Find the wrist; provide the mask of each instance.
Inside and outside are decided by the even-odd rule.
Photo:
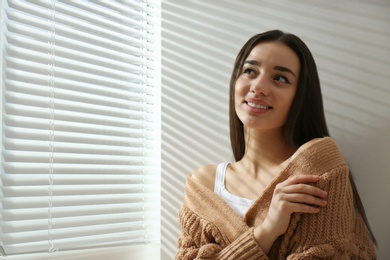
[[[263,224],[255,228],[253,232],[254,239],[265,254],[268,254],[272,246],[275,241],[279,236],[274,233],[269,229]]]

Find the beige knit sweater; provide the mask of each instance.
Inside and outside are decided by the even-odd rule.
[[[255,202],[242,219],[221,199],[212,191],[190,177],[187,179],[185,199],[179,213],[179,224],[183,230],[178,242],[179,250],[175,258],[180,260],[191,259],[292,259],[376,259],[374,246],[369,237],[368,232],[360,216],[355,210],[349,176],[349,169],[332,138],[327,137],[313,140],[302,146],[290,162],[275,178]],[[264,254],[254,239],[252,230],[263,221],[267,214],[275,186],[293,174],[317,174],[322,176],[321,180],[315,185],[327,191],[327,206],[317,214],[293,214],[287,232],[276,240],[268,255]]]

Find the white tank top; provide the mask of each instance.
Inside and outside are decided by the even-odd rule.
[[[230,193],[226,188],[225,185],[225,181],[226,171],[229,164],[230,163],[223,163],[219,164],[216,171],[216,175],[214,188],[214,192],[228,204],[240,217],[243,217],[251,205],[253,204],[254,200],[252,200],[245,198],[240,197]]]

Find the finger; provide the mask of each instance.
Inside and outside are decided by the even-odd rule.
[[[281,202],[277,204],[271,205],[272,208],[280,214],[286,214],[289,216],[293,213],[297,212],[304,213],[317,213],[320,211],[320,207],[318,206],[303,203],[299,203],[286,201],[281,201]]]
[[[281,188],[276,192],[291,194],[297,193],[306,194],[317,197],[324,198],[326,197],[327,193],[327,192],[317,187],[311,185],[300,183],[299,184],[295,184],[287,186],[285,186]]]
[[[326,206],[327,202],[326,200],[314,196],[303,194],[296,193],[294,194],[283,194],[279,195],[279,199],[286,202],[290,203],[294,203],[305,204],[311,206],[323,207]]]
[[[320,176],[316,175],[295,175],[291,176],[286,180],[283,182],[281,182],[287,185],[295,184],[300,183],[312,183],[316,182],[320,180]]]
[[[318,213],[320,212],[320,208],[309,205],[298,203],[291,203],[291,210],[292,212],[307,213],[314,213],[312,214]]]

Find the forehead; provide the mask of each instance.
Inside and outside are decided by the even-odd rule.
[[[300,64],[299,59],[296,53],[290,48],[286,45],[282,43],[278,42],[264,42],[255,46],[251,51],[246,60],[254,60],[265,66],[267,65],[274,66],[283,66],[288,68],[298,75],[300,70]]]

